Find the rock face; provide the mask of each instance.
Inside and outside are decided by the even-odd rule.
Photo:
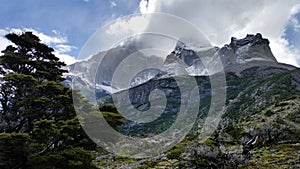
[[[232,37],[230,43],[221,48],[209,46],[202,46],[190,44],[185,44],[180,41],[177,43],[173,51],[168,55],[164,61],[161,59],[155,59],[163,65],[161,71],[150,69],[141,72],[137,72],[137,77],[133,78],[131,82],[132,87],[137,86],[150,80],[151,79],[159,77],[164,78],[174,76],[190,75],[191,76],[205,76],[215,74],[221,71],[230,72],[240,75],[251,68],[258,67],[266,70],[271,67],[280,70],[291,70],[296,68],[289,65],[278,63],[271,50],[269,45],[270,43],[268,39],[263,38],[261,34],[259,33],[255,35],[247,35],[244,39],[239,39]],[[119,86],[113,86],[111,83],[113,74],[116,68],[122,62],[124,58],[132,54],[139,55],[141,59],[138,59],[135,64],[143,65],[143,67],[147,68],[147,59],[155,58],[157,56],[146,57],[135,47],[134,43],[130,44],[119,46],[108,51],[101,52],[83,61],[74,64],[70,66],[71,74],[68,74],[66,84],[70,84],[71,79],[76,79],[84,86],[91,88],[94,86],[111,92],[115,92],[122,89],[118,89]],[[97,72],[102,72],[100,76]],[[277,70],[272,69],[273,72]],[[96,77],[95,81],[92,80]],[[99,64],[101,60],[101,66]]]
[[[167,57],[164,63],[164,68],[167,72],[171,72],[172,75],[179,75],[186,74],[194,76],[197,75],[206,75],[216,73],[221,70],[218,69],[217,55],[217,51],[220,49],[217,47],[198,47],[198,48],[186,46],[182,42],[178,42],[176,46],[174,51],[168,56]],[[185,69],[185,71],[176,72],[173,70],[173,73],[172,69],[174,69],[174,64],[176,62],[182,65],[178,65],[175,67],[180,67]],[[213,68],[211,73],[207,70],[208,66],[211,68]]]
[[[222,66],[226,72],[233,72],[239,75],[242,71],[255,66],[264,67],[276,67],[289,70],[294,69],[295,67],[279,63],[277,61],[273,54],[269,45],[270,43],[268,39],[263,38],[261,34],[259,33],[255,35],[247,35],[244,39],[239,39],[232,37],[230,43],[221,48],[215,47],[197,47],[199,48],[191,47],[186,45],[179,41],[176,46],[174,51],[167,57],[164,64],[168,68],[167,70],[174,68],[174,60],[178,59],[182,61],[181,67],[185,67],[186,72],[190,75],[205,75],[215,73],[221,71]],[[180,70],[179,74],[184,74],[186,73]],[[218,56],[221,60],[221,66],[218,60]],[[212,73],[208,73],[208,68],[209,68]]]
[[[84,79],[94,85],[94,84],[110,86],[112,84],[110,84],[114,71],[116,68],[125,57],[130,55],[133,53],[137,52],[137,49],[129,45],[125,47],[118,47],[111,49],[107,51],[99,52],[98,54],[91,57],[85,60],[75,63],[70,66],[70,70],[74,75],[78,76],[83,79]],[[102,72],[100,77],[99,75],[98,77],[98,72]]]
[[[261,34],[257,34],[255,35],[248,35],[243,39],[237,39],[233,37],[230,44],[225,46],[219,50],[219,54],[223,60],[224,64],[227,66],[231,66],[237,64],[243,64],[254,61],[259,61],[277,63],[277,61],[271,51],[269,44],[270,43],[268,39],[264,39]]]
[[[271,50],[269,45],[270,43],[268,39],[264,39],[261,34],[257,33],[259,34],[253,35],[248,35],[243,39],[231,38],[231,43],[226,45],[218,51],[218,55],[219,55],[225,68],[225,71],[230,72],[234,72],[239,75],[243,70],[248,69],[255,66],[262,67],[275,67],[290,70],[295,69],[295,67],[286,64],[278,63]]]

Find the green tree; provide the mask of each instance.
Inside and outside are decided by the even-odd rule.
[[[41,119],[57,119],[74,117],[75,113],[72,109],[71,99],[72,95],[71,90],[60,83],[65,79],[61,76],[66,71],[61,68],[66,65],[58,59],[53,53],[53,49],[41,43],[38,37],[29,32],[26,33],[19,35],[13,33],[5,36],[14,44],[7,47],[2,53],[5,54],[0,57],[0,67],[1,87],[0,92],[1,104],[1,108],[0,112],[1,116],[1,123],[5,125],[0,126],[0,131],[9,132],[29,132],[33,130],[33,121]],[[67,106],[61,106],[61,104],[69,105]],[[67,101],[67,104],[61,101]]]
[[[105,105],[101,105],[99,109],[105,119],[110,126],[117,131],[120,131],[120,129],[122,125],[127,123],[124,119],[124,117],[120,114],[115,106],[111,104],[107,104]]]
[[[6,35],[6,37],[15,44],[7,47],[0,58],[0,132],[3,132],[0,136],[0,168],[32,168],[49,168],[53,169],[66,168],[96,168],[92,163],[93,158],[90,153],[86,149],[96,148],[95,146],[86,135],[77,120],[72,98],[72,90],[62,85],[63,78],[62,74],[66,71],[61,67],[66,65],[61,62],[53,53],[53,49],[41,43],[38,37],[29,32],[18,35],[13,33]]]

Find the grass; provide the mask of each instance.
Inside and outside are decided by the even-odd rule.
[[[258,148],[254,149],[253,153],[253,157],[250,161],[248,165],[242,166],[238,168],[242,169],[263,168],[270,168],[274,169],[276,168],[283,169],[287,169],[295,167],[295,168],[300,167],[299,150],[300,152],[300,145],[299,143],[297,144],[286,144],[276,145],[260,148]]]

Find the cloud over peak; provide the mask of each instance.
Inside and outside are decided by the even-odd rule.
[[[161,1],[157,0],[140,0],[140,13],[157,12],[162,12],[172,14],[183,18],[194,24],[205,34],[212,44],[220,46],[228,42],[231,36],[234,36],[240,38],[249,33],[253,34],[260,32],[271,41],[271,46],[275,56],[277,57],[278,61],[299,66],[297,62],[299,59],[299,51],[294,48],[292,49],[287,39],[284,38],[286,27],[289,23],[293,23],[295,29],[300,29],[298,19],[292,17],[300,11],[299,0],[293,0],[286,1],[276,0],[272,1],[266,0],[244,0],[242,4],[240,0],[220,0],[216,1],[200,0],[165,0]],[[159,27],[164,25],[155,25]]]

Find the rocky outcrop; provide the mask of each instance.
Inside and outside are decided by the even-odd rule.
[[[262,37],[263,36],[259,33],[255,34],[257,35],[248,34],[244,39],[238,39],[234,37],[231,38],[231,41],[230,46],[233,47],[238,47],[243,46],[248,44],[255,45],[264,45],[262,44],[268,45],[270,44],[269,40]]]
[[[255,35],[248,35],[243,39],[231,38],[231,41],[229,45],[226,45],[218,51],[218,53],[222,59],[225,66],[226,67],[238,64],[244,64],[255,61],[259,61],[271,63],[278,63],[271,51],[271,50],[269,46],[269,41],[268,39],[264,39],[261,34],[257,34]]]

